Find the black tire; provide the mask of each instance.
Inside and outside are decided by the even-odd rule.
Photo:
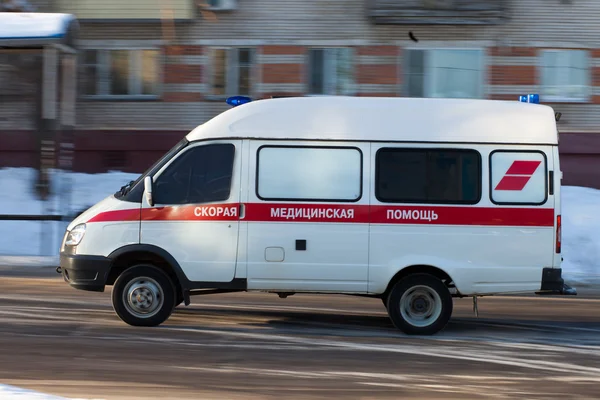
[[[407,334],[416,335],[431,335],[437,333],[445,328],[452,314],[453,308],[453,302],[452,297],[448,289],[441,280],[429,274],[423,273],[412,274],[402,279],[395,284],[389,294],[387,304],[388,314],[394,326]],[[410,319],[415,316],[419,310],[413,309],[403,315],[401,308],[401,301],[404,294],[411,295],[411,290],[417,286],[423,286],[422,290],[423,296],[419,296],[417,302],[413,302],[417,308],[420,306],[432,304],[434,309],[429,320],[425,319],[422,324],[417,323],[417,319]],[[408,300],[404,299],[405,304],[408,304]],[[427,306],[426,310],[431,310]]]
[[[156,326],[167,320],[175,308],[176,294],[175,288],[173,283],[166,273],[158,268],[151,265],[137,265],[125,270],[116,280],[112,292],[112,302],[114,310],[121,320],[130,325],[135,326]],[[139,292],[140,296],[136,300],[148,298],[147,293],[155,293],[153,299],[159,303],[152,312],[144,316],[142,312],[135,314],[134,305],[127,302],[126,297],[130,290],[128,286],[137,282],[141,292]],[[158,287],[158,291],[152,290]],[[141,302],[147,305],[147,302],[143,301]],[[142,288],[146,288],[145,293]]]
[[[381,297],[381,300],[383,304],[387,311],[387,304],[388,298],[384,297]]]

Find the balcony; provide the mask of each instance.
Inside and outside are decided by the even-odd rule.
[[[367,4],[367,13],[372,22],[376,24],[419,25],[489,25],[503,23],[509,18],[508,0],[365,0]]]
[[[162,18],[172,18],[176,21],[188,21],[196,18],[196,7],[193,0],[171,0],[167,1],[161,0],[54,0],[54,11],[73,14],[81,21],[98,22],[149,22],[158,21]]]

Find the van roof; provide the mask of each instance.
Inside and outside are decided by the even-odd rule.
[[[269,99],[253,101],[230,109],[218,115],[191,131],[187,136],[189,141],[226,138],[238,138],[314,140],[407,142],[507,143],[530,144],[558,144],[558,139],[554,111],[549,106],[511,101],[459,99],[382,97],[319,96]]]

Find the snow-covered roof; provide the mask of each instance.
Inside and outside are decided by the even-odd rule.
[[[56,42],[60,42],[68,33],[72,25],[76,20],[75,16],[70,14],[52,13],[31,13],[9,12],[0,12],[0,46],[10,46],[17,45]]]
[[[554,111],[550,106],[511,101],[426,98],[317,96],[258,100],[229,109],[196,128],[186,136],[188,140],[231,138],[378,141],[490,143],[557,144],[558,139]]]

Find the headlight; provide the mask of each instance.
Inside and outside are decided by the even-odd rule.
[[[83,238],[85,233],[86,225],[84,224],[80,224],[76,226],[69,232],[68,232],[65,244],[69,246],[76,246],[80,243]]]

